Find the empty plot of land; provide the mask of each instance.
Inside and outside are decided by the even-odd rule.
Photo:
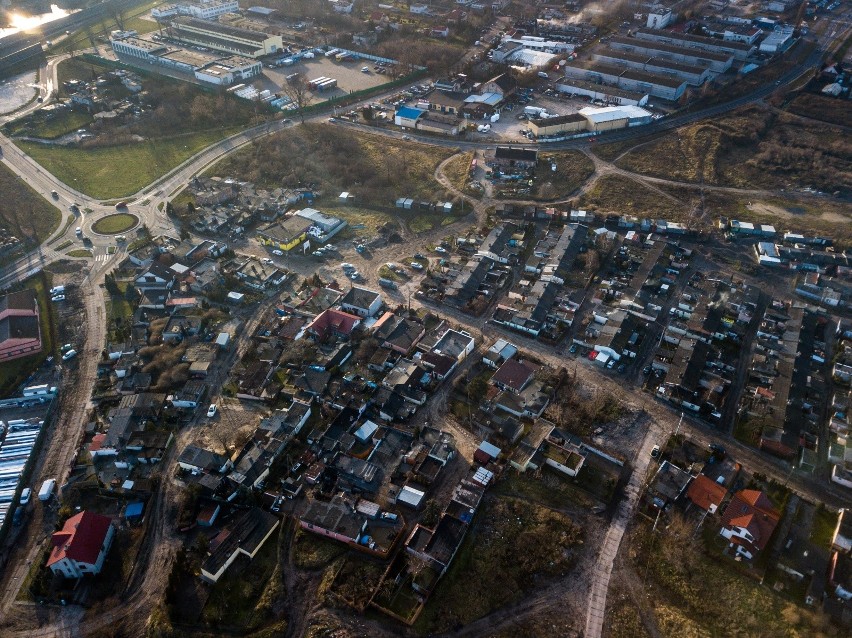
[[[231,155],[211,168],[207,174],[236,177],[266,187],[279,187],[283,185],[316,184],[319,189],[335,197],[344,190],[354,194],[356,206],[360,201],[392,208],[397,197],[409,197],[434,202],[445,199],[446,194],[434,178],[435,169],[445,159],[453,155],[454,150],[395,140],[392,146],[382,137],[359,133],[328,124],[306,124],[260,140]]]
[[[753,106],[712,122],[704,122],[681,128],[627,153],[616,162],[619,167],[644,175],[694,183],[745,188],[784,189],[799,189],[810,188],[828,193],[848,194],[852,189],[852,142],[842,129]]]

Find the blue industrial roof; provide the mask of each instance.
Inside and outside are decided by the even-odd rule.
[[[143,502],[135,502],[127,504],[125,511],[125,518],[138,517],[142,515],[144,506]]]
[[[418,119],[425,111],[411,107],[402,106],[397,109],[396,114],[397,116],[410,119]]]

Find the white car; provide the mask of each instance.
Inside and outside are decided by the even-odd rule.
[[[61,356],[63,361],[67,361],[77,356],[77,351],[73,349],[71,349]]]
[[[276,249],[272,251],[272,254],[278,256],[282,256],[284,255],[283,251],[279,250],[280,249]]]
[[[60,294],[52,297],[51,300],[53,302],[61,302],[65,300],[65,296],[64,294]]]
[[[80,227],[76,227],[75,232],[77,236],[81,236],[82,234],[82,228]]]
[[[422,270],[425,268],[424,267],[421,263],[417,262],[410,262],[410,267],[415,270]]]
[[[353,264],[346,262],[345,262],[341,264],[341,268],[345,271],[346,270],[352,270],[356,268]]]
[[[445,254],[448,253],[447,249],[441,246],[439,246],[435,248],[435,251],[441,254]]]
[[[273,262],[271,258],[265,257],[261,259],[262,263],[267,264],[272,264]]]
[[[73,347],[69,342],[68,344],[64,344],[61,348],[61,351],[64,353],[70,351]]]
[[[214,403],[209,406],[206,415],[209,419],[215,416],[217,412],[217,407],[215,403]]]
[[[31,497],[31,489],[27,487],[22,490],[19,503],[22,506],[27,505]]]

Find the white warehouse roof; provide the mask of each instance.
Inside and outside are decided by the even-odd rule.
[[[620,106],[602,107],[601,108],[589,107],[580,110],[579,113],[593,123],[601,123],[615,120],[649,118],[651,113],[637,106],[625,105]]]

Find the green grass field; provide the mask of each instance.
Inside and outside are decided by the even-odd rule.
[[[6,226],[18,239],[24,239],[33,245],[43,242],[57,229],[62,219],[62,214],[58,209],[33,190],[4,165],[0,163],[0,192],[2,196],[0,203],[0,225]]]
[[[83,258],[92,256],[92,252],[90,250],[82,249],[77,249],[66,252],[66,254],[71,257]]]
[[[92,197],[103,199],[117,198],[131,195],[151,183],[203,149],[223,138],[238,132],[238,128],[228,128],[151,140],[131,145],[86,149],[53,146],[29,142],[20,142],[19,147],[63,182]]]
[[[50,117],[46,117],[39,113],[27,118],[17,121],[9,126],[8,131],[11,135],[34,137],[46,139],[55,139],[91,124],[93,120],[92,116],[85,112],[73,110],[64,110]]]
[[[93,231],[100,234],[112,235],[128,231],[139,223],[139,218],[135,215],[128,213],[118,213],[106,216],[95,222],[92,227]]]

